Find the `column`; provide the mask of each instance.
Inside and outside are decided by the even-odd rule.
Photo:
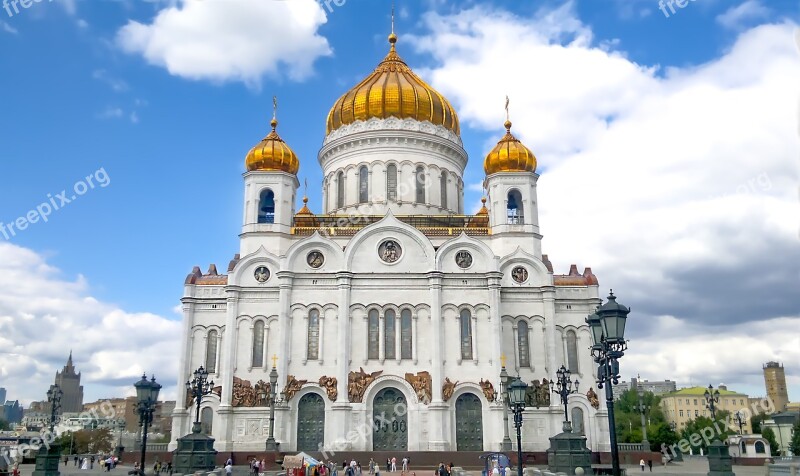
[[[477,335],[478,331],[477,316],[477,311],[472,314],[471,318],[472,322],[471,327],[472,325],[472,331],[471,336],[472,346],[473,362],[477,365],[479,361],[478,356]]]
[[[369,310],[366,310],[363,318],[364,322],[364,327],[367,333],[366,337],[367,339],[367,347],[363,361],[363,365],[367,365],[369,360],[369,346],[370,340],[369,342],[370,337],[369,332]]]
[[[279,303],[280,313],[278,319],[278,351],[273,353],[279,357],[277,362],[278,380],[278,392],[283,391],[282,387],[286,380],[290,361],[290,353],[289,346],[291,339],[291,294],[293,278],[293,273],[288,271],[280,271],[276,274],[279,281]],[[280,426],[276,418],[276,427]]]
[[[338,315],[338,351],[337,374],[337,381],[338,397],[337,402],[344,403],[348,401],[347,385],[350,357],[350,315],[349,311],[350,305],[350,296],[352,273],[348,272],[338,272],[337,277],[339,292]]]
[[[226,289],[227,298],[226,321],[224,335],[217,347],[220,355],[217,359],[219,369],[220,381],[222,388],[221,400],[218,412],[219,430],[214,432],[221,437],[217,443],[221,451],[229,451],[232,447],[233,419],[233,409],[231,405],[234,370],[237,333],[236,322],[238,315],[238,304],[240,297],[239,287],[229,286]]]
[[[189,415],[192,413],[185,407],[187,394],[185,383],[191,373],[192,358],[194,346],[193,335],[192,329],[194,325],[194,309],[195,305],[194,301],[189,298],[182,298],[183,318],[183,337],[181,345],[181,351],[178,372],[177,395],[176,406],[173,412],[173,420],[172,441],[169,448],[172,452],[177,438],[183,435],[189,431]]]
[[[520,360],[519,339],[519,328],[517,322],[512,322],[512,333],[514,345],[513,344],[514,352],[514,367],[518,375],[519,373],[520,366],[519,364]]]
[[[414,366],[418,363],[418,355],[417,351],[418,345],[417,323],[418,317],[415,310],[412,316],[412,356]]]
[[[444,432],[447,415],[450,405],[442,400],[443,362],[442,352],[443,348],[443,324],[441,312],[441,295],[443,272],[428,272],[430,295],[432,338],[432,362],[431,366],[432,388],[432,401],[427,407],[429,414],[429,436],[428,451],[448,451],[452,445],[445,438]]]
[[[401,331],[402,313],[400,312],[396,314],[395,323],[395,352],[396,362],[399,363],[401,362],[401,339],[402,341]]]
[[[319,345],[318,354],[318,361],[319,365],[324,365],[324,344],[325,340],[324,338],[325,334],[324,333],[325,324],[324,311],[320,309],[319,324],[318,341]]]
[[[493,335],[492,350],[492,354],[490,358],[490,364],[493,368],[495,377],[499,375],[502,367],[501,356],[504,352],[502,346],[502,324],[500,304],[500,295],[501,291],[500,286],[502,273],[496,272],[491,272],[487,276],[490,295],[489,297],[491,329]],[[497,388],[500,388],[498,384]]]
[[[379,316],[379,360],[382,365],[385,360],[385,321],[384,310],[381,310]]]
[[[554,304],[555,298],[555,290],[553,286],[548,288],[544,288],[543,293],[544,312],[546,336],[547,356],[545,372],[549,380],[553,378],[557,369],[556,348],[555,308]],[[555,398],[551,398],[551,406],[559,406],[559,401]]]

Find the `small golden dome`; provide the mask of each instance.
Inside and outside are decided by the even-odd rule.
[[[486,157],[484,163],[484,168],[486,176],[499,172],[535,172],[537,164],[536,158],[530,149],[529,149],[516,138],[512,135],[510,131],[512,123],[508,119],[504,125],[506,129],[506,134],[497,144]]]
[[[393,33],[389,37],[390,51],[374,72],[338,99],[331,109],[327,118],[327,135],[344,125],[373,118],[397,117],[402,119],[409,118],[421,121],[427,121],[446,128],[458,135],[460,131],[459,121],[456,113],[448,100],[415,74],[399,56],[394,48],[398,37]]]
[[[280,138],[276,131],[278,122],[274,117],[271,122],[272,131],[258,144],[249,151],[246,157],[246,167],[247,171],[281,171],[293,174],[297,174],[299,167],[299,159],[292,149]]]
[[[304,195],[303,200],[304,205],[295,215],[294,224],[298,227],[315,227],[320,226],[316,218],[307,205],[308,201],[308,197]]]

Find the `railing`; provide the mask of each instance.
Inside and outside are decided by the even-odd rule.
[[[618,443],[618,447],[619,451],[630,452],[638,452],[645,451],[642,443]]]
[[[489,234],[488,217],[484,215],[397,215],[397,219],[416,228],[428,236],[457,236],[463,232],[470,236],[485,236]],[[385,218],[381,215],[300,215],[294,217],[292,234],[299,235],[309,235],[318,232],[332,236],[352,236],[360,230]]]

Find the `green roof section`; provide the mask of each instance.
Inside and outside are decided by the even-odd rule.
[[[684,388],[668,394],[665,396],[703,396],[708,387],[696,386],[698,387],[694,387]],[[744,396],[745,394],[728,390],[715,388],[715,390],[719,390],[720,395],[723,396],[740,395]]]

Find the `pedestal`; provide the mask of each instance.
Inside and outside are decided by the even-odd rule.
[[[36,457],[35,464],[35,468],[33,472],[33,476],[59,476],[59,466],[61,459],[61,446],[54,442],[47,446],[41,446]]]
[[[200,424],[196,422],[193,426],[192,433],[181,438],[177,438],[177,448],[173,453],[174,472],[178,474],[189,474],[199,471],[212,471],[215,467],[215,461],[217,452],[214,448],[214,438],[201,434]]]
[[[571,475],[575,473],[575,468],[582,468],[585,474],[592,474],[591,461],[591,452],[586,446],[586,437],[581,435],[573,434],[569,425],[564,425],[565,431],[553,437],[549,438],[551,445],[547,451],[548,469],[553,472],[563,472]]]
[[[732,471],[732,457],[730,456],[728,446],[719,440],[714,440],[708,447],[708,454],[707,458],[709,463],[709,469],[708,476],[736,476]]]

